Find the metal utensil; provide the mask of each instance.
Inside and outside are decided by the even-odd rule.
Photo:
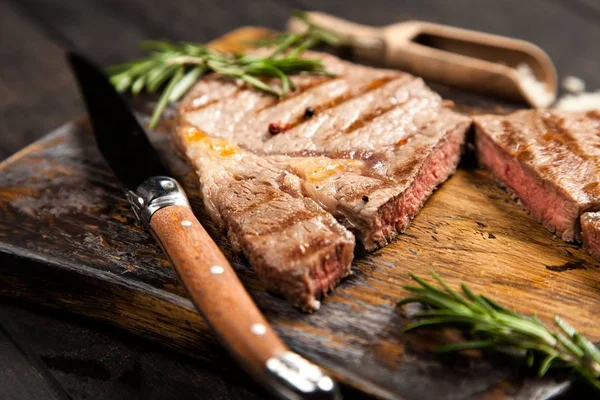
[[[221,342],[249,373],[283,399],[339,399],[339,393],[333,380],[322,372],[320,368],[289,350],[277,336],[258,309],[222,253],[193,214],[184,191],[176,180],[172,178],[124,99],[117,93],[104,75],[89,61],[76,53],[68,53],[68,60],[77,79],[85,101],[99,150],[117,178],[138,219],[153,235],[163,248],[196,307],[203,315]]]
[[[382,27],[372,27],[359,24],[319,12],[306,12],[307,18],[316,25],[340,36],[344,43],[348,44],[357,59],[389,67],[398,68],[430,80],[462,89],[515,101],[525,102],[536,108],[548,107],[556,99],[557,85],[556,69],[548,56],[542,49],[529,42],[481,32],[421,21],[409,21]],[[293,17],[288,23],[288,29],[293,32],[300,32],[306,29],[305,23]],[[526,77],[516,69],[520,67],[531,70],[531,77]]]

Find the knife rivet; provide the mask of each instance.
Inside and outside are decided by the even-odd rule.
[[[214,275],[218,275],[223,273],[224,272],[224,268],[220,266],[216,265],[210,267],[210,273]]]
[[[169,181],[161,181],[161,186],[165,189],[172,189],[174,186],[173,182]]]
[[[188,227],[192,225],[193,224],[189,221],[185,220],[181,222],[181,225],[185,227]]]
[[[262,335],[266,333],[266,329],[265,325],[258,323],[256,323],[251,326],[251,332],[255,334],[256,335]]]

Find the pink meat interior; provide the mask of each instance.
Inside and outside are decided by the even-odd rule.
[[[428,199],[436,187],[448,179],[454,172],[460,160],[461,150],[464,140],[464,131],[459,129],[448,134],[445,140],[440,143],[427,158],[413,182],[402,194],[391,200],[380,209],[378,217],[375,221],[375,227],[372,231],[372,236],[365,241],[371,243],[379,243],[383,240],[389,242],[397,232],[404,232],[412,220],[423,206],[424,202]]]
[[[307,303],[314,309],[318,309],[319,305],[317,300],[335,288],[339,281],[350,274],[350,268],[348,267],[353,256],[353,250],[343,245],[337,245],[334,251],[330,251],[324,254],[322,262],[317,263],[309,278],[310,280],[306,285],[310,291],[309,296],[312,300]]]
[[[495,144],[484,134],[477,132],[476,137],[476,146],[480,164],[492,172],[493,176],[510,191],[518,197],[524,207],[537,221],[542,223],[545,227],[566,241],[572,241],[579,237],[578,230],[578,212],[576,204],[557,190],[545,186],[528,168],[523,166],[517,159],[507,154]]]

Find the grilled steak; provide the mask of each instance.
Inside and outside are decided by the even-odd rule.
[[[587,212],[582,215],[580,220],[581,222],[582,238],[584,246],[593,257],[600,259],[600,212]]]
[[[181,126],[177,129],[177,137],[180,147],[185,148],[187,158],[196,168],[200,179],[204,204],[216,224],[226,231],[234,249],[243,251],[268,290],[285,295],[291,303],[303,309],[314,310],[319,308],[319,298],[350,273],[350,266],[353,258],[354,236],[312,200],[301,195],[299,178],[285,171],[265,159],[245,151],[226,140],[208,137],[196,128]]]
[[[571,113],[555,111],[540,111],[528,110],[514,113],[508,116],[486,116],[474,117],[476,128],[476,146],[480,163],[492,172],[495,178],[517,197],[534,218],[566,241],[581,240],[580,216],[587,211],[600,209],[600,116],[599,112]]]
[[[470,123],[469,119],[448,111],[430,114],[435,121],[428,121],[414,128],[416,133],[411,133],[412,138],[404,136],[391,146],[382,146],[380,150],[363,153],[363,159],[331,159],[327,157],[306,157],[270,156],[274,161],[297,175],[301,178],[305,194],[313,198],[354,233],[368,252],[384,246],[399,232],[403,232],[437,186],[442,183],[454,172],[459,161],[466,130]]]
[[[237,209],[238,197],[217,198],[215,192],[223,183],[213,183],[208,190],[205,182],[217,182],[211,177],[224,169],[231,171],[227,183],[243,182],[247,195],[263,189],[251,185],[264,184],[260,174],[268,173],[294,181],[294,193],[286,192],[298,202],[305,196],[303,207],[319,205],[318,210],[324,209],[355,234],[368,251],[385,245],[399,232],[404,231],[435,188],[449,177],[455,170],[471,119],[452,112],[437,94],[430,90],[419,78],[397,71],[371,68],[346,62],[329,55],[320,55],[327,69],[336,73],[335,78],[302,74],[293,78],[298,89],[280,100],[245,86],[239,82],[216,75],[201,81],[192,89],[179,108],[178,126],[193,126],[206,137],[234,143],[244,160],[224,164],[220,161],[207,164],[179,129],[179,144],[192,164],[197,167],[203,186],[203,194],[209,211],[229,229],[242,223],[250,230],[264,222],[261,218],[278,218],[276,206],[271,213],[258,215],[249,222],[236,213],[224,213],[227,208]],[[296,260],[279,252],[271,254],[256,254],[260,249],[247,246],[243,235],[235,234],[241,248],[269,285],[274,285],[265,272],[267,268],[277,268],[279,275],[276,279],[283,279],[282,264],[294,265]],[[348,247],[346,233],[329,218],[327,227]],[[258,258],[265,263],[261,268],[254,264]],[[301,246],[287,237],[289,246]],[[332,283],[348,273],[338,273]],[[291,274],[295,267],[290,267],[286,273]],[[349,262],[350,257],[337,257]],[[274,125],[278,128],[275,132],[269,127]],[[276,257],[275,263],[268,257]]]

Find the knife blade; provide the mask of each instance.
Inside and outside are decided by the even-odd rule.
[[[195,306],[205,318],[220,341],[247,371],[276,395],[286,399],[339,399],[340,395],[336,383],[318,367],[287,348],[267,322],[247,292],[226,258],[193,214],[185,193],[177,181],[170,176],[168,171],[126,102],[100,70],[83,56],[71,52],[66,56],[76,78],[87,109],[98,148],[119,182],[137,218],[150,232],[161,245]]]

